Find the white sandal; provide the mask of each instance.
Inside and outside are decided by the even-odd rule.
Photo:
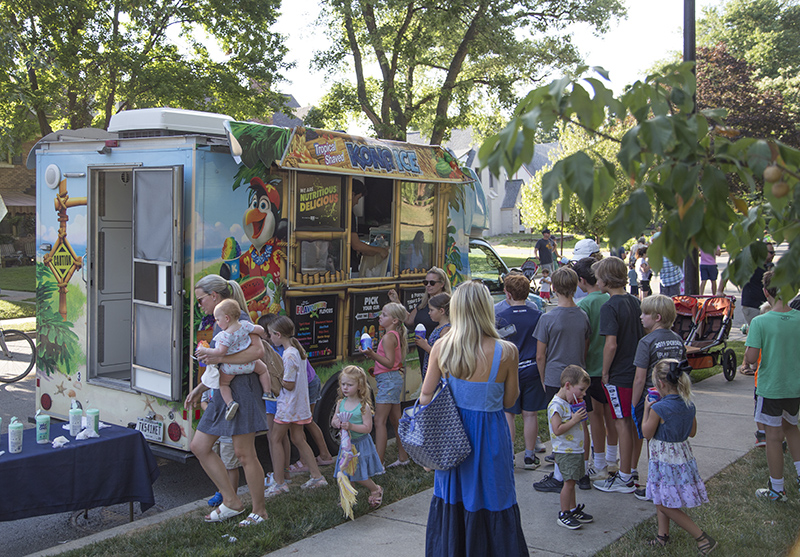
[[[255,513],[250,513],[247,517],[239,522],[238,527],[245,527],[253,525],[258,525],[266,522],[266,518],[262,517]]]
[[[229,509],[223,502],[218,508],[213,510],[210,514],[204,517],[205,522],[210,523],[222,522],[240,514],[244,512],[244,508],[240,510]]]

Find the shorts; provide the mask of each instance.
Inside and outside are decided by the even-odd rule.
[[[586,403],[587,412],[591,412],[594,410],[593,405],[593,400],[601,404],[607,404],[608,400],[603,386],[601,377],[591,377],[590,385],[586,392],[584,399]]]
[[[716,265],[704,265],[699,265],[700,269],[700,279],[705,280],[716,281],[718,277],[718,269]]]
[[[550,300],[551,298],[551,294],[549,291],[545,292],[540,291],[540,297],[545,300]]]
[[[747,306],[742,306],[742,312],[746,322],[749,326],[753,318],[760,315],[760,308],[754,308]]]
[[[503,409],[508,413],[518,415],[523,411],[530,412],[535,412],[547,408],[548,402],[545,402],[546,395],[538,374],[535,378],[521,381],[519,385],[520,389],[520,395],[512,407]]]
[[[586,473],[583,452],[576,453],[554,453],[555,461],[562,475],[564,480],[568,480],[579,481]]]
[[[276,414],[277,410],[277,399],[268,399],[266,400],[265,401],[265,409],[267,414],[272,414],[272,415]]]
[[[772,427],[782,427],[782,419],[794,426],[798,426],[798,414],[800,411],[800,397],[796,398],[770,399],[759,395],[757,398],[754,418],[756,422]]]
[[[639,288],[638,284],[634,285],[630,285],[630,291],[631,295],[636,296],[638,296],[639,292]]]
[[[647,395],[647,391],[645,389],[637,405],[635,406],[631,405],[632,407],[631,411],[636,433],[637,433],[639,439],[643,439],[642,427],[644,411],[644,402]]]
[[[308,386],[309,398],[309,404],[312,405],[316,404],[321,398],[321,381],[316,374],[313,379],[309,382]]]
[[[560,389],[560,385],[559,387],[545,386],[545,405],[549,405],[550,402]]]
[[[639,281],[639,288],[642,293],[652,293],[649,280],[643,280]]]
[[[229,437],[220,437],[215,443],[212,448],[220,457],[224,465],[226,470],[234,470],[240,467],[241,465],[234,451],[232,439]]]
[[[681,283],[679,282],[672,285],[667,286],[663,285],[660,286],[660,292],[661,294],[669,297],[681,295],[680,294]]]
[[[400,404],[403,387],[403,377],[400,371],[389,371],[375,375],[375,379],[377,384],[377,390],[375,398],[376,404]]]
[[[613,418],[616,419],[630,418],[632,407],[632,388],[620,387],[608,384],[604,384],[603,386],[612,411]]]

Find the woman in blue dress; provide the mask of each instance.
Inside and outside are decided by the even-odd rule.
[[[421,405],[430,402],[442,375],[446,375],[473,449],[472,453],[456,468],[435,473],[434,493],[429,513],[426,537],[426,556],[512,556],[529,555],[522,530],[514,483],[511,440],[503,408],[512,406],[519,394],[518,377],[518,352],[514,345],[500,339],[495,327],[492,299],[487,287],[476,281],[463,283],[454,291],[450,306],[451,330],[434,345],[420,398]]]

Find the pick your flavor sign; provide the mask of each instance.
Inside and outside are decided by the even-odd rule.
[[[292,134],[287,151],[280,163],[280,167],[323,172],[333,172],[342,174],[371,175],[387,178],[407,179],[430,182],[463,183],[473,181],[461,171],[456,160],[439,146],[421,145],[353,136],[338,132],[297,127]]]

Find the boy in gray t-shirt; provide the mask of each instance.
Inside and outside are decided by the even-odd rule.
[[[540,317],[533,335],[537,340],[536,360],[548,404],[561,387],[561,373],[569,365],[577,365],[585,369],[585,359],[592,331],[588,315],[574,303],[573,298],[578,282],[578,276],[571,268],[561,267],[552,276],[552,289],[557,295],[557,306]],[[557,465],[554,472],[539,482],[534,483],[534,488],[540,491],[560,492],[563,480]],[[587,478],[586,484],[591,488]]]

